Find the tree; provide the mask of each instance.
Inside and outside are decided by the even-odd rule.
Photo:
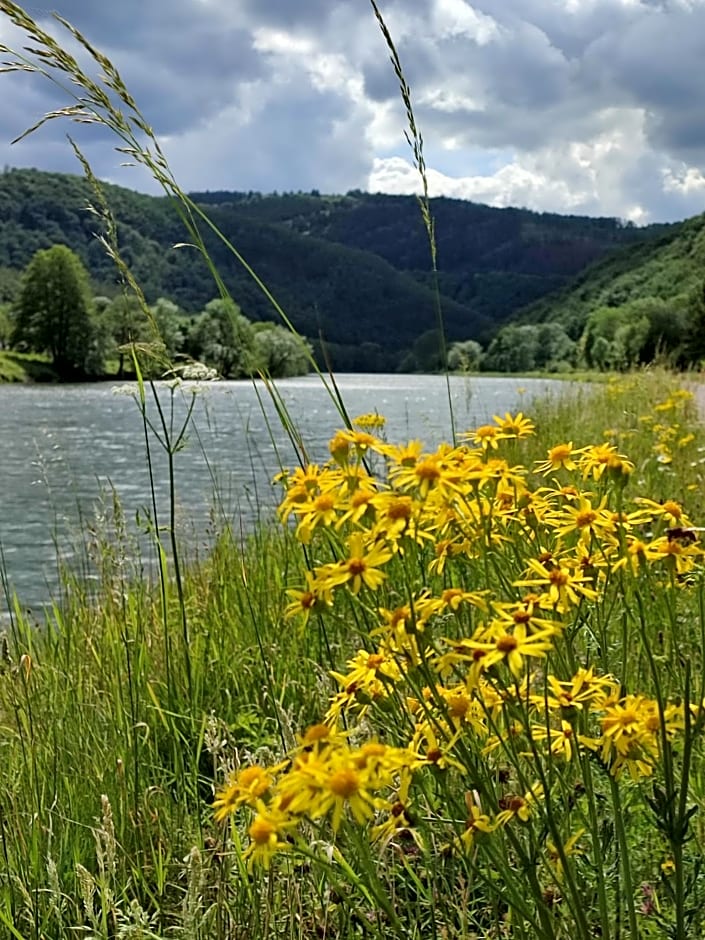
[[[403,359],[399,367],[399,372],[437,372],[444,369],[444,365],[440,333],[436,328],[425,332],[416,338],[411,349]]]
[[[9,344],[13,330],[12,320],[11,320],[9,307],[8,305],[0,304],[0,349],[4,349]]]
[[[168,359],[172,361],[177,353],[181,351],[184,343],[184,335],[182,329],[182,316],[177,305],[165,297],[160,297],[150,309],[152,315],[159,334],[159,339],[164,343],[165,353]]]
[[[620,369],[629,368],[640,363],[648,363],[660,356],[669,356],[673,362],[681,362],[684,356],[684,339],[688,336],[689,317],[687,297],[682,295],[666,300],[655,297],[641,297],[616,307],[599,307],[592,311],[587,321],[583,337],[585,356],[588,365]],[[604,340],[608,343],[609,349],[601,342],[597,340]],[[594,352],[598,343],[598,354]]]
[[[536,368],[550,372],[569,370],[575,363],[577,356],[577,344],[570,338],[561,324],[554,322],[550,322],[537,325],[535,362]]]
[[[256,369],[255,336],[252,325],[232,300],[218,298],[209,302],[189,333],[187,345],[187,350],[190,355],[217,370],[220,375],[227,378],[238,378],[251,375]]]
[[[685,351],[688,361],[700,366],[705,358],[705,281],[698,283],[689,296],[687,303],[687,327],[685,345]]]
[[[102,321],[110,337],[111,342],[110,357],[118,356],[118,377],[122,378],[125,371],[126,348],[132,343],[148,343],[151,337],[151,333],[148,320],[136,297],[120,294],[111,300],[101,297],[95,299],[95,303]]]
[[[448,352],[448,366],[451,371],[455,371],[468,372],[475,371],[479,368],[483,353],[482,346],[477,342],[473,340],[468,340],[453,343]]]
[[[489,346],[482,363],[484,371],[513,372],[527,372],[536,368],[536,358],[538,347],[538,327],[531,325],[524,325],[508,324],[499,331]]]
[[[19,296],[15,306],[15,325],[11,344],[50,355],[56,372],[63,378],[82,377],[99,372],[102,366],[103,352],[94,320],[88,274],[77,255],[64,245],[55,245],[51,249],[37,251],[23,273]]]
[[[312,351],[307,341],[279,325],[268,322],[253,324],[258,369],[273,378],[282,378],[305,374],[310,370]]]

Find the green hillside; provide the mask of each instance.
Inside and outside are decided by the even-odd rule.
[[[657,236],[663,225],[639,229],[612,218],[592,218],[543,213],[513,208],[500,209],[455,199],[441,198],[433,200],[442,293],[488,317],[495,323],[509,317],[511,312],[568,283],[588,265],[617,248]],[[285,225],[294,232],[373,252],[424,283],[428,281],[429,248],[416,197],[352,192],[340,197],[322,197],[316,194],[291,194],[263,196],[257,193],[200,192],[193,197],[227,216],[228,210],[255,220]]]
[[[625,368],[665,357],[678,366],[699,365],[705,358],[705,214],[662,229],[657,237],[625,247],[587,268],[566,287],[542,298],[520,311],[503,326],[492,341],[483,360],[484,368],[500,369],[517,360],[511,352],[519,346],[539,349],[549,341],[559,344],[563,351],[563,365],[604,369]]]
[[[225,192],[195,194],[215,222],[269,286],[299,331],[316,342],[325,340],[337,369],[383,369],[433,367],[429,332],[435,330],[435,302],[428,272],[430,251],[415,198],[372,195],[357,192],[338,197],[300,194],[266,196]],[[592,261],[618,246],[656,236],[657,230],[639,230],[612,220],[539,214],[517,209],[494,209],[456,200],[435,200],[443,314],[449,340],[476,338],[486,343],[501,322],[518,309],[562,285]],[[81,177],[28,170],[7,170],[0,177],[0,299],[11,299],[17,285],[17,275],[36,251],[61,242],[76,252],[89,269],[97,294],[117,291],[114,268],[95,235],[98,220],[86,208],[93,198],[87,183]],[[106,184],[107,197],[118,221],[121,250],[150,302],[163,295],[178,303],[188,315],[200,310],[216,292],[210,272],[196,250],[171,247],[185,238],[182,224],[171,201]],[[256,322],[277,317],[266,299],[218,240],[209,236],[206,244],[229,290],[247,317]]]
[[[694,217],[669,228],[661,237],[628,247],[589,267],[566,288],[545,297],[521,311],[518,319],[524,322],[560,322],[573,338],[578,338],[585,326],[591,312],[601,307],[617,307],[628,302],[651,297],[669,301],[688,295],[702,281],[705,274],[705,215]]]

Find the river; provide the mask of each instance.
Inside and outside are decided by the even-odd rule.
[[[61,565],[83,564],[86,536],[112,518],[113,492],[118,497],[130,526],[143,527],[152,515],[145,437],[134,385],[115,389],[109,383],[54,386],[0,386],[0,546],[6,579],[24,606],[40,606],[56,595]],[[179,529],[187,542],[204,547],[218,525],[213,516],[225,516],[237,530],[249,530],[260,513],[269,511],[279,494],[270,481],[281,465],[292,466],[296,457],[263,382],[218,382],[197,386],[187,383],[175,390],[160,384],[159,397],[165,415],[177,432],[195,394],[193,417],[182,447],[175,456]],[[391,441],[420,437],[430,448],[451,437],[446,378],[437,376],[357,374],[335,377],[350,416],[377,410],[387,418],[386,437]],[[451,377],[450,387],[457,430],[468,429],[490,420],[493,414],[529,408],[531,399],[565,386],[560,382],[538,379]],[[307,446],[310,460],[325,460],[327,441],[342,421],[317,376],[279,381],[276,386]],[[153,434],[149,434],[160,519],[163,525],[168,501],[167,457]],[[158,426],[158,411],[151,402],[147,416]],[[6,599],[0,590],[0,618],[6,610]]]

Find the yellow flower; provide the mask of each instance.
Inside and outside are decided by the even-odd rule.
[[[337,497],[329,491],[316,495],[310,502],[297,505],[293,508],[293,512],[302,517],[297,530],[297,536],[304,529],[312,530],[318,525],[332,525],[336,519],[336,511]]]
[[[372,702],[388,695],[390,687],[401,678],[400,669],[392,657],[382,650],[373,654],[361,649],[355,658],[347,662],[348,670],[346,674],[331,671],[331,675],[342,689],[334,698],[325,720],[337,719],[342,712],[354,705],[360,704],[363,711]]]
[[[339,529],[348,521],[355,523],[360,522],[367,514],[373,510],[373,499],[377,494],[377,490],[366,481],[363,485],[359,486],[349,497],[347,504],[343,503],[340,507],[343,511],[336,523],[336,528]]]
[[[257,813],[247,831],[251,841],[243,856],[250,868],[255,864],[259,864],[268,869],[275,854],[288,850],[290,845],[285,839],[286,832],[296,825],[296,820],[275,805],[266,806],[263,802],[257,801]]]
[[[279,507],[279,515],[282,521],[286,521],[293,510],[297,507],[312,500],[316,494],[326,488],[324,484],[328,476],[328,471],[322,469],[317,465],[308,465],[303,468],[296,468],[293,472],[286,471],[275,476],[275,482],[283,482],[286,487],[286,494]]]
[[[486,670],[496,663],[505,661],[514,676],[519,676],[524,669],[524,657],[545,657],[546,653],[553,648],[552,638],[554,634],[553,630],[538,631],[527,635],[527,628],[525,624],[517,624],[511,633],[506,631],[503,624],[498,622],[497,625],[480,634],[481,639],[468,639],[462,641],[463,647],[472,652],[474,658],[480,663],[482,670]]]
[[[348,543],[348,557],[342,564],[342,570],[346,576],[346,582],[350,583],[352,593],[357,595],[363,584],[372,590],[378,588],[387,575],[378,568],[392,558],[392,553],[384,544],[375,543],[369,550],[365,548],[362,534],[356,533],[350,536]]]
[[[568,839],[562,846],[562,853],[558,851],[554,843],[549,839],[545,840],[549,866],[556,880],[559,884],[562,882],[564,874],[562,856],[568,858],[577,852],[576,845],[586,830],[581,829]]]
[[[531,420],[527,418],[519,411],[514,417],[507,411],[502,419],[494,414],[493,419],[498,425],[503,437],[508,438],[525,438],[534,434],[535,430],[535,426]]]
[[[467,810],[467,816],[464,831],[460,838],[461,843],[467,849],[472,847],[477,836],[479,835],[492,833],[496,827],[492,822],[489,816],[483,812],[477,793],[473,792],[466,792],[465,797],[465,802]]]
[[[349,810],[357,823],[362,824],[372,817],[380,802],[374,793],[392,786],[395,778],[404,767],[411,768],[420,764],[419,760],[407,749],[391,747],[372,741],[355,750],[343,743],[315,751],[302,753],[296,760],[290,772],[280,782],[279,791],[290,812],[316,819],[330,815],[334,831],[338,829],[345,811]]]
[[[438,490],[446,498],[451,498],[462,492],[467,480],[469,472],[460,459],[461,455],[459,451],[454,451],[446,445],[442,445],[434,454],[421,454],[408,461],[393,463],[389,469],[389,477],[400,490],[413,493],[423,502],[427,500],[431,492]]]
[[[274,769],[266,769],[258,765],[250,765],[231,775],[227,784],[216,792],[212,806],[215,811],[214,817],[217,822],[221,822],[243,805],[253,805],[271,787]],[[282,769],[280,764],[277,769]]]
[[[569,722],[562,720],[560,729],[547,727],[545,724],[533,726],[531,730],[531,738],[537,741],[548,740],[550,754],[555,757],[561,757],[568,761],[574,757],[576,737],[573,727]]]
[[[316,570],[316,583],[321,590],[325,591],[347,583],[354,596],[358,594],[363,585],[372,590],[376,590],[387,576],[379,567],[392,559],[392,551],[382,544],[376,543],[367,550],[362,533],[356,532],[348,538],[348,556],[344,561],[324,566]]]
[[[591,579],[582,575],[575,574],[571,569],[552,561],[543,564],[536,559],[530,559],[527,574],[535,574],[534,578],[530,577],[514,582],[515,586],[545,586],[546,591],[541,601],[541,606],[551,606],[562,612],[572,606],[577,606],[583,597],[592,600],[596,599],[598,595],[594,589],[589,586]]]
[[[649,561],[658,561],[663,560],[670,564],[677,574],[684,574],[692,570],[695,564],[703,555],[703,549],[697,545],[688,537],[680,538],[673,534],[672,530],[669,530],[669,534],[650,543],[646,546],[645,555]],[[693,530],[679,530],[687,533]]]
[[[559,680],[553,674],[547,677],[547,693],[533,695],[531,701],[541,708],[546,707],[550,709],[582,709],[585,704],[596,708],[610,696],[619,691],[619,684],[612,676],[596,676],[592,666],[588,669],[579,668],[572,678],[566,681]]]
[[[582,495],[578,499],[577,505],[566,505],[559,511],[550,514],[547,520],[548,524],[554,527],[558,536],[566,536],[573,532],[577,532],[581,541],[587,545],[592,540],[593,536],[610,537],[612,541],[617,541],[613,538],[616,531],[616,522],[613,514],[606,509],[607,497],[603,498],[597,506],[593,506],[589,499]]]
[[[287,589],[286,593],[291,599],[285,610],[284,616],[286,621],[299,615],[302,619],[301,627],[305,626],[312,612],[320,612],[326,609],[331,603],[330,591],[320,588],[311,572],[306,571],[306,586],[305,590]]]
[[[498,449],[498,440],[501,440],[503,436],[499,428],[494,425],[482,425],[466,436],[472,442],[481,446],[485,451],[489,448]]]
[[[353,419],[352,424],[363,429],[382,429],[386,423],[386,418],[383,416],[375,412],[362,414]]]
[[[621,475],[627,476],[634,468],[633,464],[629,461],[627,457],[618,453],[614,445],[605,443],[581,448],[578,464],[584,478],[591,476],[595,480],[599,480],[608,469],[619,471]]]
[[[663,519],[666,523],[683,527],[690,527],[691,523],[680,504],[675,500],[669,499],[662,502],[658,502],[644,497],[638,497],[634,499],[644,510],[648,510],[651,514],[651,518],[656,519]]]
[[[532,811],[543,794],[543,787],[537,782],[523,796],[518,794],[510,795],[501,798],[499,802],[500,811],[495,818],[495,827],[501,827],[515,819],[525,822],[529,819]]]
[[[545,475],[563,468],[570,471],[576,469],[577,465],[572,458],[578,452],[574,450],[572,442],[568,443],[561,443],[549,449],[546,460],[542,462],[537,462],[536,471]]]

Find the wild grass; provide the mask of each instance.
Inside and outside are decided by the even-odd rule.
[[[98,590],[71,579],[45,622],[37,626],[14,600],[0,678],[1,926],[8,937],[298,938],[311,937],[486,938],[697,938],[705,932],[703,863],[705,627],[701,533],[705,439],[690,396],[665,372],[654,370],[535,404],[527,415],[504,415],[429,453],[420,442],[387,441],[375,415],[350,420],[332,377],[325,382],[342,415],[325,467],[310,466],[301,437],[272,385],[277,412],[300,456],[300,466],[282,474],[281,518],[238,541],[226,528],[206,561],[184,566],[172,514],[177,478],[170,459],[171,513],[152,524],[158,576],[151,582],[117,503],[108,529],[93,544]],[[175,184],[158,144],[112,64],[64,22],[102,73],[96,81],[15,3],[0,0],[0,10],[28,33],[33,44],[7,67],[73,83],[74,103],[50,115],[109,126],[129,159],[144,164],[178,203],[193,246],[205,255],[201,231],[212,224]],[[163,412],[147,420],[148,383],[139,376],[140,350],[133,350],[146,444],[172,457],[184,437]],[[399,79],[418,170],[424,176],[422,143],[394,43],[373,3]],[[120,255],[115,225],[95,186],[105,239],[128,288],[141,295]],[[433,220],[421,199],[432,246]]]
[[[546,530],[496,545],[486,516],[472,549],[429,571],[441,540],[399,536],[382,585],[353,594],[341,583],[312,610],[304,603],[292,617],[308,570],[344,561],[348,528],[327,524],[297,530],[292,526],[262,526],[242,545],[225,532],[208,559],[183,571],[183,608],[170,579],[166,593],[145,581],[137,551],[116,505],[113,528],[93,550],[100,586],[96,597],[77,581],[39,630],[16,605],[0,678],[2,851],[0,918],[7,936],[64,938],[80,929],[92,936],[293,937],[312,936],[595,936],[699,936],[701,912],[701,814],[704,796],[701,735],[703,609],[699,534],[677,536],[683,572],[657,551],[675,522],[654,506],[639,524],[638,533],[652,546],[642,569],[621,568],[621,549]],[[537,609],[536,616],[563,624],[551,650],[516,675],[500,661],[481,678],[507,699],[483,733],[457,720],[464,700],[451,698],[451,712],[438,711],[438,696],[478,695],[457,663],[452,676],[409,662],[409,649],[383,650],[386,664],[398,657],[395,682],[371,666],[340,708],[352,659],[379,655],[381,612],[416,603],[454,589],[519,605],[528,588],[511,589],[540,549],[567,558],[582,547],[611,556],[590,579],[600,597]],[[620,501],[624,512],[639,511],[639,496],[678,501],[685,514],[679,526],[702,518],[703,433],[687,398],[677,396],[672,378],[659,372],[535,405],[536,436],[498,441],[510,466],[531,468],[557,443],[572,441],[574,450],[610,439],[635,465],[623,488],[558,468],[560,483]],[[357,823],[344,799],[337,831],[313,806],[298,814],[272,857],[252,855],[248,797],[228,825],[216,821],[211,804],[251,768],[277,767],[286,754],[300,760],[302,734],[323,720],[334,702],[347,727],[346,748],[376,741],[414,753],[408,779],[391,776]],[[627,694],[662,703],[666,738],[638,742],[643,768],[610,774],[611,756],[575,743],[575,757],[547,753],[543,725],[582,720],[584,705],[557,717],[511,697],[530,677],[541,686],[549,673],[568,679],[577,664],[615,678],[614,707]],[[445,637],[473,637],[486,615],[472,601],[434,613],[408,644],[426,634],[429,649],[441,654]],[[509,795],[523,799],[539,773],[545,789],[527,817],[492,828]],[[551,477],[529,475],[514,508],[545,484],[558,493]],[[469,820],[481,809],[489,831],[463,838]],[[660,425],[677,431],[665,456]],[[315,496],[293,513],[300,524]]]

